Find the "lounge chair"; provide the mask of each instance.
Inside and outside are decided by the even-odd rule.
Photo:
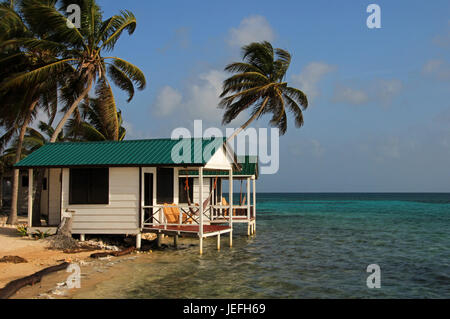
[[[180,209],[174,204],[168,205],[170,204],[164,204],[163,211],[166,218],[168,224],[180,224]],[[182,217],[182,224],[192,224],[193,222],[192,218],[190,218],[187,214],[183,212],[181,215]]]

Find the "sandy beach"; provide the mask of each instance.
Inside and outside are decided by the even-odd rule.
[[[38,240],[27,237],[21,237],[15,227],[5,225],[5,217],[3,215],[0,224],[0,258],[7,256],[17,256],[25,259],[27,263],[10,263],[0,262],[0,289],[7,285],[11,281],[31,275],[45,268],[67,262],[76,263],[82,266],[93,266],[94,262],[90,257],[92,253],[104,251],[100,250],[89,251],[71,254],[67,254],[60,250],[50,249],[48,240]],[[57,283],[65,281],[68,275],[65,271],[61,271],[42,278],[42,282],[32,287],[26,287],[20,290],[13,298],[33,298],[55,287]],[[19,219],[19,223],[26,223],[23,217]],[[102,276],[98,276],[100,281]]]
[[[37,240],[26,237],[21,237],[17,232],[16,228],[4,226],[0,228],[0,258],[7,256],[16,256],[24,258],[27,262],[18,264],[10,263],[0,263],[0,288],[2,288],[8,283],[13,280],[21,278],[32,274],[47,267],[59,264],[65,261],[70,262],[78,262],[87,259],[94,251],[84,252],[73,254],[67,254],[62,251],[49,249],[47,240]]]

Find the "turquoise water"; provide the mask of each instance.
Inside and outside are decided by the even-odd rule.
[[[89,292],[84,292],[77,297],[142,298],[450,298],[450,194],[258,194],[257,235],[253,238],[246,238],[246,228],[241,228],[236,231],[233,250],[226,246],[228,238],[223,240],[221,252],[215,251],[215,239],[207,240],[204,256],[198,256],[198,248],[186,245],[186,249],[155,252],[153,257],[143,257],[124,265],[121,271]],[[367,274],[366,269],[369,264],[378,264],[381,268],[381,289],[368,289],[366,283]]]

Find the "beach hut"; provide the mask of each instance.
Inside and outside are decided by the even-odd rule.
[[[42,147],[15,165],[15,169],[28,170],[29,185],[28,198],[28,211],[29,231],[55,232],[64,216],[72,216],[72,233],[84,240],[86,234],[116,234],[135,235],[137,249],[141,244],[141,234],[146,233],[157,233],[159,238],[164,234],[174,237],[175,243],[179,235],[198,237],[200,241],[200,254],[203,250],[203,238],[217,236],[217,246],[220,250],[220,235],[228,235],[232,246],[233,223],[247,222],[249,234],[254,233],[256,220],[256,180],[258,176],[256,158],[247,157],[238,158],[223,139],[153,139],[115,142],[76,142],[47,144]],[[41,192],[41,213],[48,216],[48,224],[44,226],[32,225],[33,203],[33,173],[35,169],[45,169],[46,188]],[[233,178],[246,180],[246,201],[233,206]],[[228,201],[224,198],[222,186],[224,180],[228,180]],[[249,191],[253,185],[253,194]]]

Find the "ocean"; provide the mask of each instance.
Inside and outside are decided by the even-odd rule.
[[[121,264],[120,271],[112,272],[110,277],[89,290],[82,290],[74,297],[81,298],[450,298],[450,194],[257,194],[257,235],[249,239],[246,235],[246,227],[236,227],[232,250],[228,246],[228,237],[223,238],[221,252],[215,250],[215,239],[206,240],[203,257],[198,255],[198,241],[181,240],[182,249],[158,251],[149,256],[142,256],[133,261],[126,261]],[[367,267],[373,264],[380,266],[380,288],[369,289],[367,285]]]

